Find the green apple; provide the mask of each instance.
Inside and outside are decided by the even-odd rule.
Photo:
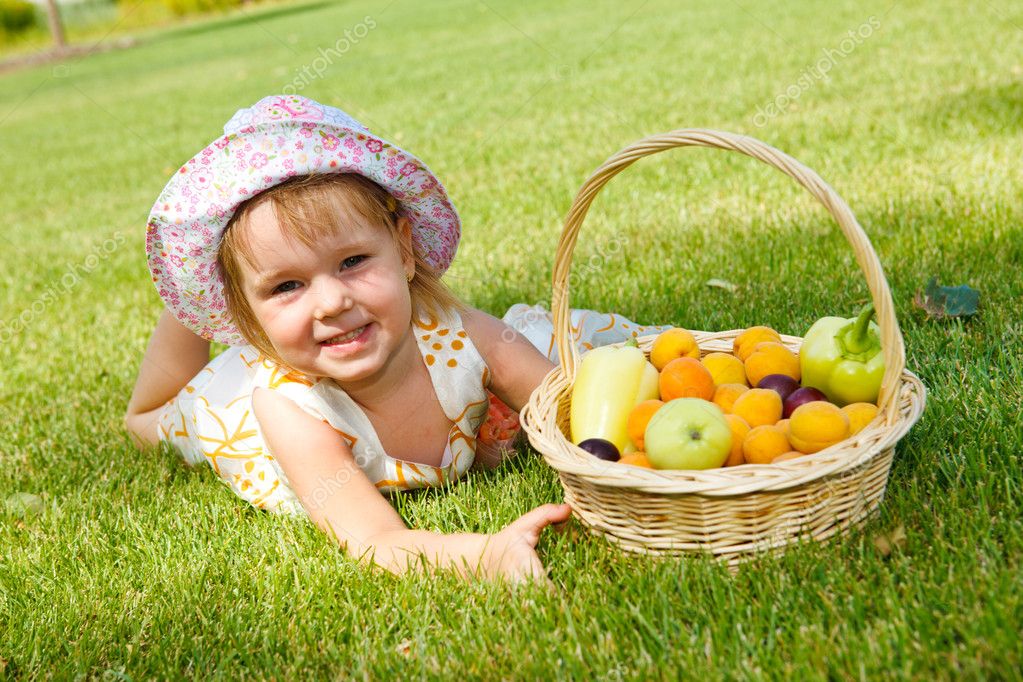
[[[653,467],[657,469],[707,469],[719,467],[726,461],[731,449],[732,436],[730,427],[721,409],[714,403],[698,398],[679,398],[667,402],[654,414],[647,426],[644,437],[647,456]]]

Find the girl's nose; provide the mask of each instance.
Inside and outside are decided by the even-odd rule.
[[[324,277],[315,282],[315,308],[314,315],[317,320],[322,320],[336,316],[351,307],[352,302],[346,286],[333,277]]]

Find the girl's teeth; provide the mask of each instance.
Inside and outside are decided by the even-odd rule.
[[[329,345],[331,344],[342,343],[349,341],[355,338],[360,334],[361,334],[365,327],[364,326],[349,332],[349,333],[328,339],[325,343]]]

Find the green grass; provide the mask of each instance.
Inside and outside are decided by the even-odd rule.
[[[1018,678],[1021,607],[1023,245],[1020,150],[1023,139],[1023,9],[1007,0],[807,3],[670,2],[472,3],[320,3],[240,14],[151,34],[136,48],[0,76],[0,322],[18,331],[0,346],[0,494],[37,493],[45,508],[27,519],[0,511],[0,676],[110,677],[452,678]],[[539,550],[559,590],[555,595],[460,583],[450,576],[405,578],[361,570],[309,524],[255,512],[233,497],[208,469],[187,470],[171,452],[140,454],[130,447],[119,423],[160,302],[148,280],[142,236],[148,210],[173,170],[214,137],[233,111],[283,87],[366,16],[377,25],[302,92],[345,109],[425,159],[447,185],[464,219],[463,246],[447,280],[468,301],[499,316],[513,302],[549,302],[549,275],[561,220],[582,180],[610,153],[642,136],[680,127],[710,127],[753,134],[816,169],[851,205],[884,264],[907,345],[908,365],[930,390],[924,418],[899,444],[882,511],[862,529],[825,546],[810,545],[747,564],[735,576],[704,558],[658,561],[625,555],[582,531],[543,535]],[[589,216],[575,259],[595,259],[572,293],[572,305],[622,312],[637,320],[712,330],[766,324],[799,336],[819,315],[852,313],[868,296],[863,279],[828,213],[783,175],[745,157],[706,150],[681,150],[641,162],[609,184]],[[497,471],[473,474],[454,486],[394,500],[410,525],[441,531],[494,532],[536,504],[562,499],[557,477],[534,451],[527,450]],[[981,290],[981,312],[969,321],[929,321],[911,302],[930,276]],[[761,128],[753,116],[873,15],[881,25]],[[886,557],[873,542],[901,526],[906,542]],[[704,285],[714,276],[740,285],[736,295]],[[68,291],[60,283],[70,267],[81,275]]]

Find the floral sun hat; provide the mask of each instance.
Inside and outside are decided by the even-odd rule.
[[[215,260],[222,235],[240,203],[294,176],[330,173],[357,173],[377,182],[399,201],[399,212],[411,222],[414,249],[440,275],[450,266],[460,238],[460,220],[441,183],[418,158],[375,136],[345,112],[299,96],[269,96],[236,113],[224,127],[224,134],[183,165],[163,189],[148,218],[146,245],[150,270],[161,298],[181,323],[204,338],[236,346],[246,343],[227,313],[222,276]]]

